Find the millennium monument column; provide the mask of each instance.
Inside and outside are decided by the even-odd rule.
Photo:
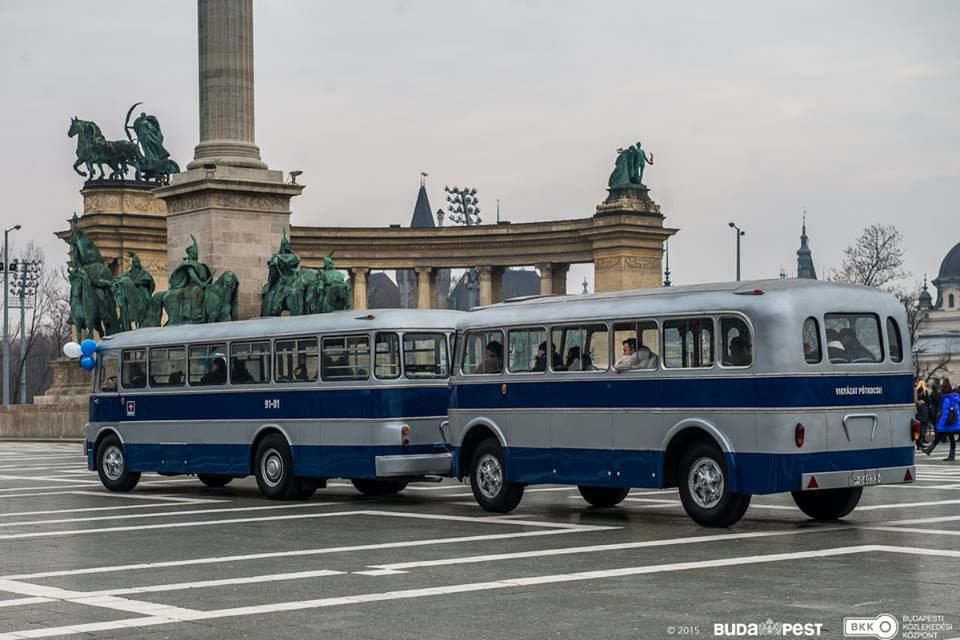
[[[260,288],[266,276],[266,262],[289,228],[290,198],[301,193],[303,186],[284,182],[283,172],[268,169],[255,142],[254,125],[253,15],[252,0],[198,0],[200,142],[186,171],[173,176],[169,185],[156,189],[153,193],[167,204],[167,262],[170,270],[179,264],[193,234],[197,240],[199,258],[217,274],[232,270],[239,278],[238,308],[241,319],[256,316],[260,309]]]

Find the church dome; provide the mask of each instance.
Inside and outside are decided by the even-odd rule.
[[[957,243],[946,255],[941,264],[938,276],[938,280],[942,281],[945,279],[960,280],[960,243]]]

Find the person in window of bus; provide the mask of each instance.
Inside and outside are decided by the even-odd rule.
[[[949,440],[950,446],[948,455],[945,461],[954,461],[955,455],[957,434],[960,430],[960,395],[951,386],[949,380],[944,380],[941,389],[941,404],[937,421],[935,426],[936,438],[932,444],[922,450],[929,456],[939,443],[944,440]]]
[[[854,331],[849,328],[844,328],[839,331],[839,338],[843,345],[846,355],[851,362],[864,359],[874,361],[875,359],[872,353],[863,346],[859,341]]]
[[[248,383],[253,382],[253,377],[247,368],[245,361],[241,360],[235,360],[234,363],[232,378],[234,383]]]
[[[126,386],[132,388],[141,388],[146,386],[146,377],[142,367],[139,363],[135,362],[129,365],[128,374],[128,380]]]
[[[622,342],[622,350],[623,356],[614,363],[614,369],[617,373],[621,373],[630,369],[638,368],[640,361],[637,346],[637,338],[628,338]]]
[[[477,373],[500,373],[502,369],[503,363],[502,353],[503,353],[501,342],[493,340],[486,344],[485,351],[485,356],[483,361],[477,368]]]
[[[303,364],[299,364],[294,370],[293,379],[299,381],[304,381],[308,380],[308,376],[306,368]]]
[[[575,346],[568,349],[567,357],[563,369],[567,371],[581,371],[581,349],[579,346]]]
[[[227,376],[225,361],[224,359],[218,357],[213,360],[212,367],[201,379],[201,384],[223,384],[226,382]]]
[[[531,370],[536,372],[545,371],[547,366],[547,345],[545,340],[538,347],[536,356]]]
[[[750,365],[752,360],[750,347],[745,338],[741,336],[735,336],[730,343],[730,354],[728,360],[725,364],[732,366],[746,366]]]
[[[846,353],[844,345],[840,338],[839,332],[834,329],[827,329],[826,333],[828,356],[832,362],[850,362],[849,355]]]

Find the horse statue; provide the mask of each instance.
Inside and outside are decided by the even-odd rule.
[[[206,322],[219,322],[239,319],[237,303],[237,295],[239,284],[237,276],[231,271],[227,271],[205,289],[203,302],[205,319]]]
[[[96,286],[103,283],[105,277],[109,282],[109,269],[104,265],[94,264],[71,269],[69,279],[71,284],[70,303],[70,316],[67,322],[75,327],[78,339],[82,339],[86,330],[86,337],[93,338],[95,333],[102,337],[116,332],[119,328],[116,318],[116,310],[113,296],[108,293],[110,288]]]
[[[341,280],[327,284],[323,290],[323,297],[321,305],[322,312],[326,312],[342,310],[348,310],[352,308],[352,292],[349,284]]]
[[[97,124],[73,116],[67,137],[77,137],[76,161],[72,167],[78,174],[92,180],[98,178],[95,168],[99,169],[99,178],[106,178],[112,180],[123,180],[130,166],[135,168],[135,179],[139,181],[142,177],[140,167],[144,164],[138,145],[128,140],[114,141],[106,140]],[[108,165],[111,171],[108,177],[103,167],[104,164]],[[86,166],[86,173],[79,168],[82,163]]]

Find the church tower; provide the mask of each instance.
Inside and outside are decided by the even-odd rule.
[[[805,223],[806,212],[804,210],[801,238],[801,245],[797,252],[797,278],[817,279],[817,277],[812,257],[812,253],[809,247]]]

